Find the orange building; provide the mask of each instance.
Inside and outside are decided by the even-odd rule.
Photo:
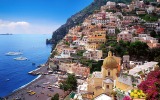
[[[144,28],[138,28],[136,31],[137,34],[143,34],[144,32]]]

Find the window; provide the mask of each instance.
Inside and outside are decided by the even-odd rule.
[[[108,71],[108,76],[110,76],[110,71]]]
[[[106,88],[109,89],[109,85],[106,85]]]

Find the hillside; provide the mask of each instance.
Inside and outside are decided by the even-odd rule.
[[[53,32],[52,39],[46,41],[47,44],[52,43],[50,44],[55,44],[60,40],[67,34],[69,29],[74,26],[79,24],[83,22],[85,18],[89,16],[89,15],[93,13],[94,10],[96,10],[100,9],[101,6],[105,5],[107,1],[110,1],[108,0],[94,0],[94,2],[90,4],[90,5],[74,15],[69,18],[65,24],[60,27],[55,31]],[[127,3],[126,0],[119,0],[117,1],[119,2],[123,2]],[[112,1],[116,1],[118,0],[109,0]],[[129,3],[130,0],[128,0]]]

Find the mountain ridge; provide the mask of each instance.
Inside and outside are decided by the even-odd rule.
[[[66,23],[60,26],[57,30],[53,32],[52,37],[49,41],[47,38],[46,43],[49,44],[55,44],[53,45],[57,44],[57,42],[63,38],[68,32],[71,27],[75,27],[74,26],[79,24],[83,22],[85,18],[89,16],[89,15],[93,13],[94,10],[98,9],[102,6],[106,4],[107,1],[105,0],[94,0],[94,2],[93,2],[88,6],[82,10],[77,13],[73,15],[69,18],[67,19]]]

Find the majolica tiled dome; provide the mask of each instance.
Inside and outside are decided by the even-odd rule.
[[[117,67],[117,62],[112,55],[112,52],[110,50],[108,53],[108,57],[105,58],[103,62],[103,68],[108,69],[108,68],[112,69],[113,68],[117,68],[118,66]]]

